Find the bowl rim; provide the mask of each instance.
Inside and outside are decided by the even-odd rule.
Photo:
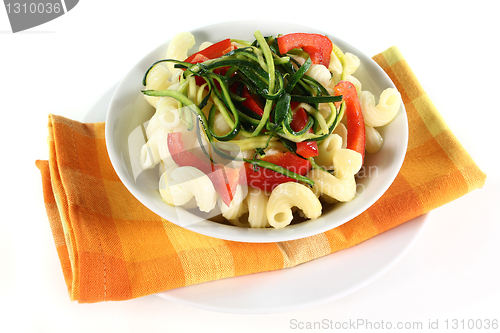
[[[135,198],[155,214],[184,228],[211,237],[233,241],[257,243],[279,242],[294,240],[316,235],[344,224],[362,213],[374,204],[387,190],[393,182],[399,172],[405,158],[408,142],[408,121],[405,106],[403,102],[397,116],[405,127],[398,139],[399,150],[396,151],[394,158],[390,164],[392,173],[383,181],[383,185],[374,190],[372,195],[364,200],[359,209],[344,215],[340,222],[333,224],[328,222],[328,214],[323,214],[319,219],[307,221],[280,229],[268,228],[256,229],[233,226],[210,221],[203,221],[183,226],[176,222],[174,217],[150,202],[143,192],[136,188],[136,184],[130,177],[130,172],[122,163],[123,156],[115,148],[116,143],[114,137],[116,114],[122,103],[119,99],[123,91],[130,84],[127,80],[135,69],[136,70],[152,56],[160,51],[165,50],[170,40],[167,40],[145,54],[127,73],[120,82],[113,94],[106,114],[105,129],[105,140],[109,158],[117,175],[124,185]],[[388,75],[373,59],[341,39],[326,32],[299,24],[288,22],[273,22],[254,20],[243,20],[241,21],[227,21],[200,27],[191,31],[194,35],[213,30],[218,31],[228,28],[251,29],[248,27],[256,27],[262,31],[275,31],[273,34],[295,32],[310,32],[328,35],[337,46],[342,45],[341,49],[345,49],[359,57],[364,67],[373,71],[376,75],[381,76],[386,84],[384,88],[396,87]],[[287,31],[278,31],[285,25]],[[196,39],[197,45],[205,40]],[[140,88],[140,81],[136,84]],[[320,219],[322,223],[315,223]]]

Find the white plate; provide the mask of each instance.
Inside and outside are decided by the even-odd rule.
[[[157,294],[162,298],[213,311],[233,313],[270,313],[285,312],[320,305],[335,300],[352,293],[371,283],[388,271],[407,253],[422,231],[427,215],[426,214],[355,246],[300,265],[295,267],[274,271],[215,281],[168,291]]]

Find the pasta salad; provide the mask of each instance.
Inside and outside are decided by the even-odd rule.
[[[189,32],[178,33],[170,42],[165,57],[152,64],[144,74],[142,94],[156,110],[144,129],[147,139],[141,151],[140,162],[142,169],[159,168],[159,193],[167,204],[208,214],[212,217],[217,215],[235,226],[258,228],[281,228],[300,220],[318,218],[322,213],[324,205],[352,201],[356,195],[356,175],[362,167],[366,153],[375,153],[383,146],[383,139],[376,127],[387,125],[395,116],[400,108],[401,100],[399,92],[391,87],[383,91],[376,102],[373,93],[363,90],[359,80],[353,75],[361,63],[356,55],[342,52],[327,36],[308,33],[293,33],[275,36],[265,36],[256,30],[253,41],[226,39],[215,43],[203,42],[196,53],[188,54],[195,43],[195,37]]]

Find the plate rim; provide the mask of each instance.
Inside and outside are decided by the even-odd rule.
[[[428,212],[378,235],[366,240],[359,244],[312,260],[301,265],[274,271],[257,273],[244,276],[232,277],[179,288],[159,293],[154,295],[166,300],[209,311],[216,312],[238,314],[258,314],[281,313],[305,309],[326,304],[347,296],[360,290],[374,282],[384,275],[399,263],[411,249],[417,241],[424,230],[428,220],[430,212]],[[229,279],[233,280],[235,279],[246,280],[242,283],[242,287],[248,285],[247,282],[257,275],[263,276],[267,275],[276,280],[283,280],[283,274],[287,276],[293,275],[295,269],[303,269],[321,264],[326,265],[331,263],[329,259],[334,259],[335,256],[352,256],[353,251],[365,253],[367,249],[376,247],[378,243],[385,241],[389,238],[394,239],[401,236],[403,233],[404,243],[399,252],[393,253],[391,257],[386,258],[384,265],[376,267],[371,274],[361,281],[340,292],[331,294],[325,293],[323,297],[304,303],[289,303],[280,307],[276,306],[267,306],[264,304],[243,309],[239,309],[229,305],[225,306],[217,305],[195,300],[183,294],[183,290],[193,291],[194,294],[198,294],[200,289],[213,287],[215,283],[222,285]],[[297,287],[294,285],[289,288],[294,292],[297,292]],[[355,258],[360,253],[354,253]],[[314,276],[313,272],[310,276]]]

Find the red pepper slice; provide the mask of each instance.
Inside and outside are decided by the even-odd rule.
[[[176,164],[180,167],[185,166],[190,166],[194,167],[198,169],[206,174],[212,173],[215,169],[213,164],[203,160],[196,156],[193,152],[185,150],[182,140],[182,132],[175,132],[167,134],[167,142],[168,148],[172,158]]]
[[[210,59],[214,59],[218,58],[227,53],[231,51],[235,48],[231,43],[230,39],[225,39],[206,48],[198,52],[193,54],[183,61],[188,62],[194,64],[203,62]],[[196,84],[200,86],[205,83],[204,79],[198,76],[195,76]],[[220,68],[213,71],[217,74],[224,75],[228,68]]]
[[[262,116],[264,112],[263,108],[259,102],[258,101],[257,97],[254,97],[250,92],[247,87],[243,85],[243,88],[241,92],[241,97],[245,98],[245,100],[241,102],[241,104],[256,114],[260,116]],[[236,94],[237,94],[237,92],[239,87],[239,83],[235,83],[235,84],[231,86],[231,91]]]
[[[244,166],[246,174],[246,179],[248,186],[270,192],[279,184],[287,182],[296,182],[296,180],[269,169],[263,168],[261,167],[254,171],[254,166],[250,163],[245,162]],[[309,160],[305,160],[290,152],[283,153],[278,153],[273,155],[265,156],[261,159],[273,163],[301,175],[305,175],[311,168],[311,164]]]
[[[343,99],[346,103],[347,134],[347,148],[357,151],[362,155],[362,159],[364,160],[366,139],[364,119],[359,100],[355,86],[350,81],[340,81],[334,88],[336,95],[343,95]]]
[[[304,158],[308,158],[313,157],[318,155],[318,151],[317,142],[315,141],[305,141],[303,142],[298,142],[297,145],[296,153],[299,155],[303,156]]]
[[[305,158],[313,157],[318,155],[318,147],[316,141],[305,141],[303,142],[299,142],[295,145],[297,146],[296,153],[301,156]],[[292,121],[290,127],[296,132],[300,131],[306,126],[308,121],[308,117],[306,112],[303,108],[299,108],[293,115]],[[299,103],[295,102],[291,102],[291,108],[295,109]],[[310,133],[313,132],[312,127],[308,132]]]
[[[219,195],[224,203],[229,206],[236,192],[237,186],[239,185],[240,177],[240,169],[235,169],[224,166],[220,164],[215,165],[216,170],[208,175],[213,184],[216,191]]]
[[[277,41],[280,53],[285,54],[292,49],[301,48],[310,55],[313,64],[322,64],[328,68],[329,66],[331,54],[333,47],[331,40],[327,37],[319,34],[303,33],[291,33],[278,37]]]
[[[182,133],[176,132],[167,134],[167,142],[168,148],[173,160],[179,167],[186,166],[194,167],[205,173],[209,177],[213,184],[216,191],[227,206],[229,206],[233,198],[239,183],[240,174],[239,174],[240,170],[226,167],[220,164],[216,164],[210,163],[199,158],[190,151],[185,151],[182,140]]]
[[[263,115],[264,111],[262,107],[250,93],[247,87],[245,86],[244,85],[242,93],[242,97],[246,99],[242,102],[242,105],[246,107],[258,115],[261,116]]]
[[[190,61],[192,64],[199,63],[209,60],[209,58],[203,55],[198,53],[199,54],[196,54],[194,58]]]
[[[308,117],[306,111],[302,108],[297,108],[300,103],[298,102],[290,102],[290,108],[293,110],[297,109],[293,115],[292,121],[290,125],[293,130],[297,132],[301,130],[306,126],[308,121]]]
[[[198,55],[202,55],[208,59],[216,59],[232,50],[232,45],[230,39],[228,38],[212,45],[198,52],[193,54],[184,60],[186,62],[193,63],[193,64],[205,61],[204,60],[200,61],[196,61],[195,58]]]

